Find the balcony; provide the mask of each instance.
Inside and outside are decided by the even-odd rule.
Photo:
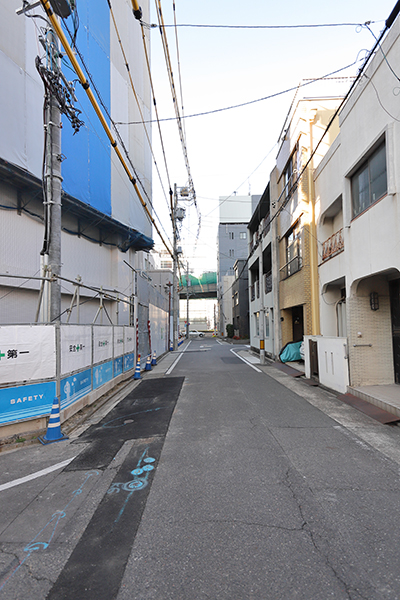
[[[344,242],[342,232],[342,228],[340,230],[330,237],[323,243],[322,256],[322,262],[338,254],[344,250]]]

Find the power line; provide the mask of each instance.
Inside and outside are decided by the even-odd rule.
[[[242,103],[220,108],[184,116],[182,118],[186,119],[214,114],[247,106],[274,98],[298,90],[299,84],[281,91],[271,94],[267,96],[252,100]],[[352,67],[360,61],[357,58],[355,61],[330,73],[317,78],[310,79],[301,84],[300,88],[328,78],[336,74]],[[135,121],[124,122],[119,121],[115,124],[132,125],[138,125],[142,123]],[[176,117],[167,117],[169,118],[160,119],[161,122],[172,121],[176,119]],[[155,121],[146,121],[150,123]]]
[[[126,53],[121,39],[116,20],[113,9],[111,4],[111,0],[107,0],[109,7],[112,20],[122,54],[124,60],[133,94],[141,117],[144,128],[145,133],[157,172],[167,205],[168,205],[168,201],[163,183],[156,159],[153,150],[148,130],[144,121],[144,117],[137,93],[136,92],[131,73]]]
[[[155,0],[158,20],[160,28],[161,37],[168,75],[175,112],[175,119],[177,123],[188,177],[188,183],[192,190],[194,189],[192,177],[189,162],[186,142],[182,124],[182,117],[179,110],[173,73],[171,61],[165,29],[162,25],[164,25],[163,15],[160,0]]]
[[[179,25],[171,24],[163,24],[162,27],[167,28],[177,27],[184,28],[203,28],[226,29],[281,29],[290,29],[313,28],[345,27],[359,27],[365,25],[361,23],[356,23],[344,22],[342,23],[305,24],[283,25],[235,25],[213,24],[177,24]],[[150,28],[156,28],[160,25],[154,24],[146,24]],[[366,24],[374,24],[382,21],[367,21]]]

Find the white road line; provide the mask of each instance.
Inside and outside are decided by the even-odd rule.
[[[50,473],[58,469],[63,468],[73,461],[75,457],[66,460],[62,462],[29,475],[9,482],[4,484],[0,485],[0,491],[2,491],[32,480]]]
[[[173,370],[178,363],[181,358],[183,354],[187,349],[191,343],[191,341],[189,341],[187,345],[183,351],[182,351],[174,362],[165,373],[167,375],[169,375]]]
[[[242,357],[238,354],[232,349],[230,349],[231,352],[241,360],[256,371],[260,373],[262,373],[262,370],[259,369]]]

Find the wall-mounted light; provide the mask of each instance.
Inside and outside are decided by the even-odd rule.
[[[371,310],[375,311],[379,309],[379,297],[377,292],[371,292],[370,295],[370,304]]]

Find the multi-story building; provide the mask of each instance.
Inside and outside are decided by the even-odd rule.
[[[151,347],[159,354],[167,350],[168,294],[163,286],[154,287],[147,273],[153,267],[147,253],[153,246],[151,217],[152,169],[149,126],[128,127],[128,121],[151,121],[151,91],[143,43],[149,46],[149,33],[143,41],[140,23],[133,17],[131,2],[115,3],[112,21],[108,5],[89,0],[67,3],[52,3],[54,10],[63,12],[70,5],[74,12],[63,20],[63,30],[71,51],[68,57],[64,50],[60,59],[58,36],[48,27],[41,3],[21,3],[20,15],[15,12],[16,4],[0,0],[0,129],[0,319],[3,345],[7,344],[13,359],[0,374],[0,426],[24,422],[38,417],[42,426],[55,395],[59,398],[63,418],[73,410],[79,409],[130,375],[138,354],[145,358]],[[73,93],[71,80],[77,80],[72,57],[79,62],[84,81],[76,84]],[[29,408],[23,409],[12,401],[19,395],[30,398]],[[101,123],[87,95],[91,92],[104,119]],[[149,1],[143,0],[143,20],[149,20]],[[115,24],[123,31],[124,57]],[[27,385],[36,390],[35,395],[24,391]],[[51,361],[43,351],[49,349]]]
[[[299,99],[293,104],[283,127],[283,132],[274,170],[271,174],[270,185],[272,235],[272,256],[274,299],[274,304],[279,310],[279,330],[274,338],[275,348],[274,354],[278,355],[281,348],[288,342],[302,340],[305,334],[319,334],[319,305],[315,218],[313,183],[313,172],[337,135],[339,123],[335,120],[324,137],[325,130],[342,99],[337,97],[316,97]]]
[[[2,0],[0,31],[0,71],[3,81],[0,92],[0,173],[2,225],[1,244],[0,323],[30,323],[35,321],[40,283],[35,277],[42,277],[47,268],[45,263],[50,226],[46,215],[52,210],[41,192],[49,185],[49,173],[43,173],[44,139],[49,140],[51,127],[62,127],[58,159],[61,163],[62,190],[61,197],[61,265],[50,265],[57,276],[62,277],[60,319],[65,321],[77,279],[80,283],[80,322],[91,322],[98,308],[98,298],[94,299],[92,288],[120,291],[119,302],[113,301],[111,292],[104,301],[112,320],[129,324],[138,305],[132,311],[130,304],[135,295],[132,286],[132,268],[144,272],[146,254],[140,251],[153,247],[152,227],[135,190],[120,162],[81,85],[76,83],[76,106],[82,125],[77,132],[63,113],[60,124],[43,123],[45,86],[42,79],[52,66],[49,56],[54,37],[39,26],[40,21],[15,12],[15,7]],[[101,100],[97,97],[101,112],[116,121],[149,120],[151,112],[151,94],[149,78],[143,76],[145,61],[140,24],[135,20],[129,3],[122,3],[114,7],[115,22],[121,26],[132,20],[129,40],[125,40],[130,72],[126,67],[108,6],[100,6],[92,0],[76,3],[79,20],[72,15],[64,21],[73,35],[77,58],[84,57],[94,94],[98,90]],[[136,176],[144,199],[151,198],[151,153],[144,128],[119,126],[118,147]],[[60,66],[68,80],[75,78],[65,56]],[[44,16],[40,5],[27,13]],[[135,85],[139,106],[131,89],[129,74]],[[147,0],[143,3],[143,14],[148,16],[149,6]],[[71,312],[69,322],[76,322],[76,311]],[[39,320],[46,320],[46,316],[40,315]]]
[[[246,259],[248,251],[247,230],[247,225],[249,221],[257,203],[260,199],[260,195],[252,195],[242,196],[235,195],[227,197],[220,197],[218,236],[218,254],[217,279],[219,314],[219,327],[221,335],[226,335],[226,325],[231,322],[226,320],[222,305],[222,300],[227,294],[230,299],[231,295],[229,288],[224,288],[224,277],[229,276],[234,276],[234,265],[237,259]]]
[[[265,353],[270,356],[274,356],[274,304],[272,282],[272,239],[270,223],[270,185],[268,184],[253,214],[248,226],[249,238],[249,250],[248,269],[250,281],[249,290],[250,322],[250,346],[257,351],[264,349]]]
[[[321,337],[309,340],[317,345],[319,378],[337,389],[345,390],[348,382],[352,389],[364,390],[369,386],[400,384],[400,215],[397,190],[400,180],[400,169],[397,152],[400,142],[400,111],[395,91],[398,85],[397,75],[400,71],[400,21],[397,19],[351,93],[340,113],[340,133],[316,170],[315,177],[317,228],[319,256],[319,289],[320,295]]]
[[[234,336],[243,339],[249,339],[249,307],[248,284],[248,276],[247,261],[243,259],[236,261],[234,265],[234,279],[231,290],[232,304],[232,323]]]

